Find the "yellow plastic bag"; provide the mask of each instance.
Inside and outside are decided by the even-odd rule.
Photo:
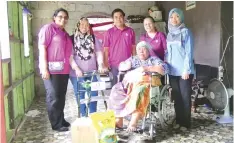
[[[115,132],[115,116],[113,111],[108,111],[106,112],[98,112],[91,114],[90,113],[90,117],[92,121],[93,125],[96,130],[98,135],[99,143],[117,143],[117,136]]]

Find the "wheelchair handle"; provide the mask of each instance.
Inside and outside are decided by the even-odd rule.
[[[109,75],[109,71],[105,73],[99,73],[98,70],[94,70],[90,72],[83,72],[83,76],[82,77],[90,76],[97,75]]]
[[[96,76],[97,76],[97,79],[100,80],[100,78],[105,77],[110,77],[110,81],[113,80],[113,74],[110,72],[109,71],[104,73],[99,73],[98,70],[92,70],[94,71],[87,72],[83,72],[83,77],[82,75],[83,78],[87,77],[91,77],[91,83],[93,81],[93,77]],[[79,78],[82,78],[80,77],[77,77],[77,81],[79,81]]]

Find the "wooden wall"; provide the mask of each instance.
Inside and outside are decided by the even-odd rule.
[[[33,100],[35,95],[34,80],[34,61],[33,52],[31,28],[31,20],[28,19],[29,44],[30,48],[30,56],[26,57],[24,55],[24,37],[23,33],[22,6],[17,2],[8,2],[8,15],[9,27],[13,34],[10,38],[10,49],[11,55],[10,59],[2,60],[3,79],[4,95],[5,115],[6,125],[7,137],[8,143],[13,136],[15,131],[19,125],[30,106]]]

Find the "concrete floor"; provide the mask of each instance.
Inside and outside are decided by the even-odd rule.
[[[147,137],[143,134],[132,133],[128,133],[124,131],[117,132],[119,136],[119,142],[122,143],[127,143],[125,142],[134,143],[136,142],[141,143],[153,143],[157,142],[166,143],[233,143],[233,124],[223,124],[225,125],[217,124],[213,119],[217,116],[211,113],[207,114],[207,111],[201,108],[202,112],[200,113],[192,113],[192,128],[189,130],[177,130],[170,128],[164,131],[158,123],[157,126],[157,134],[153,141],[149,141]],[[26,116],[23,124],[16,136],[12,142],[15,143],[71,143],[71,135],[70,131],[60,133],[52,130],[48,119],[46,110],[45,101],[45,97],[37,97],[37,98],[31,107],[29,111],[40,111],[39,115],[34,117],[30,116]],[[70,82],[67,93],[65,109],[65,119],[71,123],[76,120],[77,114],[77,106],[75,100],[73,91]],[[104,109],[103,103],[98,103],[98,111],[103,111]]]

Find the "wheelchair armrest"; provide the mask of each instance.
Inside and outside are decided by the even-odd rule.
[[[125,74],[128,72],[126,71],[119,71],[118,76],[117,74],[118,82],[122,82]]]
[[[153,76],[163,76],[157,72],[146,72],[146,74]]]

